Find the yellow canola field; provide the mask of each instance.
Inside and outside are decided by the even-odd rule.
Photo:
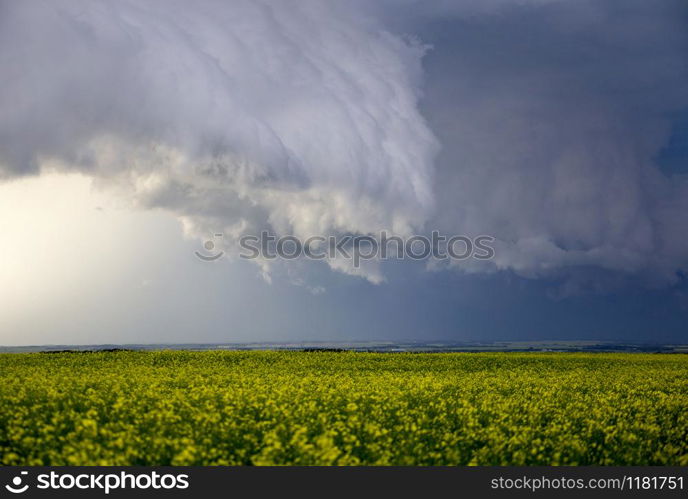
[[[688,355],[660,354],[473,353],[423,353],[415,354],[260,351],[202,351],[0,354],[0,463],[4,465],[577,465],[688,465]]]

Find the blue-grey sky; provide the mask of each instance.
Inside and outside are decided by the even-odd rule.
[[[304,0],[294,4],[269,0],[100,2],[71,0],[0,2],[0,344],[402,340],[445,341],[577,339],[688,342],[688,4],[680,0],[642,1],[629,0],[351,1]],[[239,237],[264,230],[297,236],[390,233],[406,236],[440,230],[445,234],[490,235],[496,239],[494,260],[446,263],[401,261],[371,262],[359,270],[346,261],[246,261],[237,257]],[[225,234],[215,247],[230,256],[211,263],[199,261],[193,254],[215,233]]]

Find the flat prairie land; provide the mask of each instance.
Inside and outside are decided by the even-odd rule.
[[[4,465],[637,465],[688,465],[688,356],[679,354],[513,353],[396,353],[257,351],[124,351],[120,352],[0,354],[0,463]]]

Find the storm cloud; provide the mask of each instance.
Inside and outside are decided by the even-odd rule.
[[[441,206],[436,223],[446,230],[493,234],[500,239],[492,269],[511,269],[526,277],[564,276],[570,289],[604,286],[624,276],[658,287],[675,281],[688,262],[688,178],[683,172],[663,170],[657,159],[678,132],[674,122],[688,111],[688,7],[680,2],[596,2],[504,3],[490,14],[427,20],[422,30],[435,47],[426,60],[428,85],[425,111],[444,148],[437,162],[436,203]]]
[[[451,234],[489,234],[498,239],[494,261],[463,263],[451,270],[474,272],[512,271],[528,278],[561,277],[571,289],[602,286],[618,277],[637,279],[650,286],[670,285],[688,265],[688,178],[683,172],[663,170],[657,160],[676,132],[674,124],[688,108],[688,16],[684,2],[558,1],[425,2],[247,1],[29,2],[0,1],[0,175],[7,179],[36,174],[50,168],[87,173],[140,206],[170,210],[182,220],[188,234],[200,238],[222,230],[230,247],[239,235],[264,229],[306,237],[314,234],[391,232],[401,234],[438,229]],[[330,262],[333,269],[352,272],[343,262]],[[367,277],[379,283],[379,270],[372,266]]]
[[[0,57],[4,75],[0,104],[0,146],[4,177],[35,174],[47,166],[90,173],[103,184],[132,197],[139,206],[167,208],[180,216],[189,232],[204,237],[208,228],[233,236],[265,227],[302,236],[335,231],[363,233],[386,226],[401,234],[425,222],[433,206],[431,175],[438,145],[417,107],[422,81],[421,58],[425,49],[421,44],[390,34],[364,12],[340,3],[306,1],[297,3],[240,1],[225,2],[93,2],[89,1],[2,3]]]

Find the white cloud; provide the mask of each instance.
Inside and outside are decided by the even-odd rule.
[[[132,196],[138,205],[166,208],[184,218],[188,232],[203,238],[209,228],[227,233],[266,227],[299,235],[336,232],[366,232],[385,227],[404,233],[423,224],[433,209],[432,171],[437,142],[417,109],[422,73],[420,62],[425,48],[388,33],[366,14],[345,4],[321,1],[286,2],[236,0],[229,2],[148,1],[132,2],[65,1],[57,3],[23,2],[3,5],[0,47],[0,62],[9,72],[0,97],[0,141],[4,176],[35,173],[47,159],[93,175],[104,185]]]

